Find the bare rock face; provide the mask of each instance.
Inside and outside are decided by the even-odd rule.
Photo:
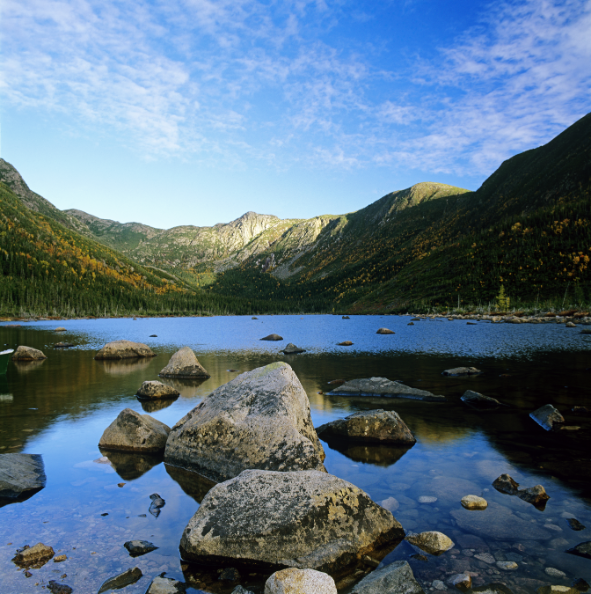
[[[270,576],[265,584],[264,594],[337,594],[336,586],[332,577],[327,574],[311,569],[306,569],[288,568],[277,572]]]
[[[174,388],[157,381],[144,381],[138,391],[137,396],[141,399],[151,400],[156,399],[176,398],[181,394]]]
[[[214,391],[175,425],[166,443],[165,458],[166,463],[196,471],[215,481],[222,481],[236,476],[246,469],[254,469],[286,471],[315,469],[324,470],[323,462],[325,454],[312,424],[308,397],[297,377],[289,365],[281,361],[242,374]]]
[[[406,540],[422,550],[432,555],[440,555],[453,547],[454,543],[451,539],[441,532],[433,531],[429,531],[418,534],[407,535]]]
[[[126,407],[104,432],[99,442],[99,447],[106,450],[135,451],[149,453],[161,452],[165,447],[170,430],[168,426],[146,414],[142,415]]]
[[[9,453],[0,455],[0,499],[14,499],[43,488],[46,483],[46,478],[43,461],[41,455],[33,454]]]
[[[425,594],[422,588],[415,578],[408,561],[396,561],[365,576],[353,589],[351,594],[387,594],[391,593],[412,594]]]
[[[245,470],[238,477],[217,485],[208,492],[196,513],[185,528],[180,545],[181,558],[201,564],[254,564],[274,568],[284,567],[309,568],[330,573],[349,566],[367,554],[376,554],[387,545],[393,545],[404,537],[404,530],[391,513],[373,502],[366,493],[346,481],[319,471],[277,472],[254,470]]]
[[[448,376],[464,376],[477,375],[482,372],[476,368],[472,367],[457,367],[459,368],[454,368],[443,371],[441,375]]]
[[[155,353],[145,344],[124,340],[116,340],[108,343],[96,353],[95,359],[100,360],[113,360],[154,357]]]
[[[478,410],[494,410],[501,406],[501,403],[497,400],[493,398],[471,390],[467,390],[460,399],[463,403],[472,408]]]
[[[35,349],[31,347],[23,346],[18,346],[12,357],[12,361],[38,361],[43,360],[47,358],[41,350]]]
[[[160,371],[159,377],[189,379],[207,379],[211,375],[202,367],[193,351],[190,347],[184,347],[173,354],[167,366]]]
[[[360,396],[383,397],[412,399],[419,400],[439,402],[445,402],[445,397],[440,395],[435,395],[430,392],[409,387],[399,382],[391,381],[386,378],[378,377],[371,377],[373,378],[351,380],[334,390],[328,393],[328,395],[348,396]]]
[[[396,412],[379,409],[370,411],[360,411],[341,419],[323,425],[317,428],[318,435],[323,437],[339,437],[362,441],[413,445],[416,440],[407,426]]]
[[[564,418],[556,408],[552,404],[548,404],[541,407],[528,415],[543,428],[548,431],[552,430],[556,424],[560,424],[565,422]]]

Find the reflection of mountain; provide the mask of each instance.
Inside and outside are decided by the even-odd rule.
[[[326,438],[322,437],[322,440],[326,442],[330,449],[337,451],[353,461],[370,464],[377,466],[389,467],[397,462],[411,447],[406,447],[379,445],[374,444],[368,445],[344,439]]]
[[[101,450],[102,455],[108,458],[112,466],[120,477],[127,482],[139,478],[163,461],[163,456],[137,453],[130,453]]]
[[[111,375],[127,375],[141,370],[146,368],[150,365],[151,361],[150,359],[140,358],[142,359],[112,360],[97,360],[96,363],[102,366],[105,372]]]
[[[46,359],[38,361],[13,361],[14,366],[19,374],[26,374],[31,372],[37,369],[43,365]]]
[[[172,405],[178,398],[178,397],[171,398],[152,400],[142,400],[138,398],[141,404],[143,410],[148,413],[152,413],[157,411],[162,410]]]
[[[197,473],[188,471],[184,469],[165,464],[165,469],[174,481],[180,485],[184,492],[200,504],[207,493],[216,483]]]

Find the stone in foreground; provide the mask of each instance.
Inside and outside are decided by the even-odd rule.
[[[443,371],[441,375],[448,376],[456,376],[454,377],[477,375],[483,372],[474,367],[458,367],[456,368],[449,369]]]
[[[288,568],[277,572],[270,576],[265,584],[264,594],[337,594],[336,586],[332,577],[327,574],[311,569],[306,569]]]
[[[539,508],[543,508],[550,497],[546,492],[543,486],[537,484],[536,486],[524,489],[522,489],[517,492],[517,496],[521,499]]]
[[[393,545],[404,537],[404,530],[391,513],[373,502],[365,492],[346,481],[319,471],[275,472],[247,469],[236,478],[217,485],[210,490],[203,500],[201,506],[185,528],[180,544],[181,558],[202,564],[252,564],[273,568],[286,567],[309,568],[327,572],[334,572],[350,566],[365,555],[379,556],[381,549]]]
[[[460,399],[463,403],[472,408],[478,410],[493,410],[498,408],[501,404],[499,401],[493,398],[471,390],[467,390]]]
[[[139,568],[135,566],[135,568],[126,570],[126,571],[118,575],[108,579],[103,583],[98,591],[98,594],[102,594],[102,593],[110,590],[123,588],[136,582],[141,578],[143,574]]]
[[[144,381],[136,394],[138,398],[146,400],[164,399],[175,398],[179,396],[180,392],[174,388],[157,381]]]
[[[352,346],[353,344],[353,342],[349,341],[344,341],[336,344],[338,345],[336,346]]]
[[[16,564],[21,567],[29,567],[34,566],[41,567],[55,555],[53,548],[42,543],[38,543],[32,547],[26,549],[16,555],[12,560]]]
[[[166,443],[165,458],[166,463],[196,471],[215,481],[222,481],[236,476],[246,469],[255,469],[284,471],[313,469],[323,470],[324,451],[312,424],[308,397],[292,368],[286,363],[278,362],[242,374],[214,391],[174,426]]]
[[[388,334],[395,334],[395,332],[387,328],[379,328],[376,333],[379,334],[387,335]]]
[[[378,377],[351,380],[332,391],[327,393],[327,395],[343,396],[360,396],[385,397],[411,399],[427,401],[442,402],[446,401],[445,397],[441,395],[435,395],[430,392],[409,387],[399,382],[391,381],[386,378]]]
[[[274,334],[267,335],[267,336],[260,339],[260,340],[265,341],[280,341],[284,338],[277,334],[272,333]]]
[[[417,441],[407,426],[396,412],[378,409],[369,411],[360,411],[341,419],[323,425],[317,428],[317,434],[322,437],[332,437],[371,442],[412,445]]]
[[[472,586],[472,580],[471,576],[467,573],[460,573],[462,574],[457,574],[453,576],[449,579],[449,584],[456,587],[458,589],[464,591],[469,590]]]
[[[116,340],[108,343],[99,350],[95,356],[95,360],[114,360],[155,357],[155,353],[145,344],[126,340]]]
[[[415,546],[428,553],[436,556],[440,555],[454,547],[454,542],[443,533],[435,531],[429,531],[418,534],[407,535],[406,540]]]
[[[14,361],[36,361],[43,360],[47,359],[46,355],[41,351],[27,346],[18,346],[16,350],[11,358]]]
[[[579,594],[579,592],[576,588],[572,588],[567,586],[557,585],[549,585],[545,586],[541,586],[536,590],[537,594]]]
[[[503,474],[493,481],[492,486],[498,491],[502,493],[512,495],[516,495],[519,489],[519,485],[509,474]]]
[[[483,498],[475,495],[467,495],[462,498],[461,503],[464,508],[471,510],[481,510],[486,509],[488,505],[487,501]]]
[[[186,588],[185,584],[173,579],[159,576],[153,579],[145,594],[183,594],[186,592]]]
[[[159,548],[149,541],[139,540],[134,540],[132,541],[128,541],[123,545],[128,551],[131,557],[135,557],[143,555],[148,553]]]
[[[159,377],[186,379],[206,379],[211,376],[200,364],[193,350],[189,347],[183,347],[173,354],[168,363],[159,373]]]
[[[568,553],[586,558],[591,560],[591,541],[587,541],[579,544],[571,548],[566,551]]]
[[[164,450],[170,429],[167,425],[146,414],[142,415],[126,407],[106,429],[101,437],[98,446],[106,450],[125,451],[135,451],[149,453],[159,452]]]
[[[553,405],[548,404],[541,407],[529,415],[534,421],[547,431],[553,430],[555,424],[559,424],[564,423],[565,419]]]
[[[289,343],[281,352],[285,354],[297,354],[306,352],[305,350],[298,347],[292,343]]]
[[[353,589],[351,594],[388,594],[392,593],[409,594],[425,594],[422,588],[415,578],[408,562],[400,560],[392,563],[365,576]]]
[[[0,498],[15,499],[23,495],[37,491],[45,486],[46,482],[46,478],[42,456],[37,454],[8,453],[10,454],[0,454]]]

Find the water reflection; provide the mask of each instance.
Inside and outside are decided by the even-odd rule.
[[[101,366],[107,374],[120,376],[123,375],[127,375],[138,372],[138,371],[147,369],[150,365],[151,361],[150,359],[126,359],[122,360],[96,360],[96,364]]]
[[[138,479],[163,461],[163,456],[150,454],[118,452],[100,449],[102,455],[110,461],[111,465],[120,477],[125,481],[130,481]]]
[[[329,437],[323,438],[323,439],[330,449],[339,452],[354,462],[360,462],[377,466],[388,467],[394,464],[404,456],[410,448],[374,444],[368,445],[353,442],[342,439]]]
[[[183,397],[188,398],[192,398],[204,393],[198,388],[208,381],[208,379],[183,379],[161,378],[158,380],[169,386],[173,387],[180,392]]]
[[[13,361],[14,366],[18,373],[24,375],[32,372],[40,368],[44,364],[46,359],[38,361]]]
[[[195,472],[193,472],[177,467],[165,464],[165,469],[172,479],[177,482],[184,492],[200,504],[207,493],[211,488],[217,484],[209,479]]]
[[[137,399],[140,403],[143,410],[148,413],[152,413],[170,407],[178,398],[178,396],[170,398],[170,397],[165,399],[145,400],[138,397]]]

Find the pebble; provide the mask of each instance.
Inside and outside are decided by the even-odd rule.
[[[429,504],[433,503],[437,501],[437,497],[429,496],[420,496],[418,501],[420,502],[418,503]]]
[[[556,568],[550,567],[546,567],[544,571],[548,575],[552,577],[561,578],[566,577],[566,573]]]
[[[561,529],[558,525],[552,524],[544,524],[544,528],[557,532],[562,532],[562,527]]]
[[[496,562],[497,567],[505,571],[513,571],[517,569],[518,568],[518,564],[516,562],[512,561],[497,561],[497,564]]]
[[[436,590],[446,590],[447,588],[443,581],[438,580],[434,580],[432,583],[432,587]]]
[[[493,564],[496,562],[495,559],[492,554],[488,553],[480,553],[474,555],[475,558],[484,562],[488,564]]]

